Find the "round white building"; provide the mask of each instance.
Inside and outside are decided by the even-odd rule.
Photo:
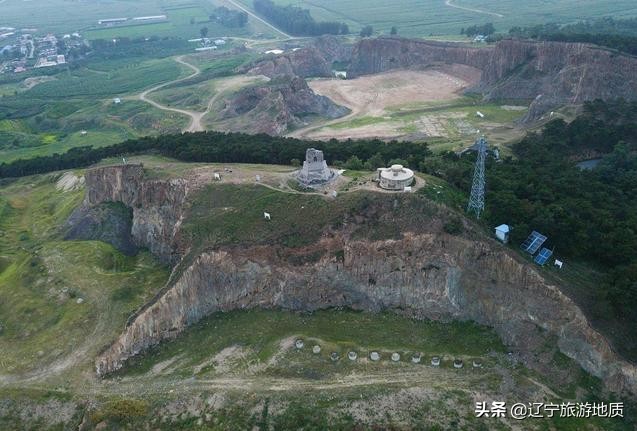
[[[384,189],[390,190],[403,191],[407,187],[411,186],[414,179],[414,173],[413,171],[398,164],[395,164],[388,168],[378,168],[378,179],[380,187]]]

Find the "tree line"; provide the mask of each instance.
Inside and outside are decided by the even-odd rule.
[[[63,154],[56,154],[0,164],[0,178],[17,177],[66,169],[85,167],[105,158],[153,152],[183,161],[196,162],[279,164],[289,165],[293,160],[304,160],[306,148],[312,147],[322,150],[333,165],[343,165],[361,160],[361,169],[370,161],[375,168],[382,161],[401,160],[410,166],[419,166],[431,153],[426,143],[400,142],[386,142],[374,139],[370,140],[355,140],[339,141],[334,139],[327,141],[311,141],[269,136],[264,134],[254,135],[208,131],[198,133],[139,138],[111,146],[96,148],[88,147],[76,147]]]
[[[538,230],[549,237],[548,247],[554,247],[558,256],[589,263],[606,274],[605,280],[594,293],[601,303],[611,304],[613,316],[619,319],[637,319],[637,102],[618,101],[614,103],[596,101],[585,104],[581,115],[570,124],[558,119],[549,123],[541,133],[530,133],[513,147],[514,156],[498,162],[489,158],[487,165],[487,197],[483,221],[486,227],[506,223],[513,227],[511,238],[513,243],[521,243],[531,230]],[[304,159],[306,148],[312,147],[322,150],[330,164],[343,166],[349,169],[372,169],[392,163],[399,163],[442,178],[452,185],[466,197],[470,188],[475,155],[459,156],[451,152],[433,155],[425,143],[403,142],[384,142],[376,139],[320,142],[263,135],[247,135],[238,133],[200,132],[200,133],[141,138],[102,148],[82,147],[72,149],[65,153],[0,164],[0,178],[15,177],[88,166],[105,158],[152,152],[183,161],[233,163],[298,164]],[[590,171],[578,168],[575,161],[588,154],[597,154],[601,159],[598,167]]]
[[[226,27],[232,28],[236,28],[245,27],[248,21],[248,15],[245,11],[233,10],[223,6],[216,8],[213,12],[213,14],[209,16],[210,21],[216,21],[220,23]]]
[[[309,10],[290,5],[282,6],[276,4],[270,0],[254,0],[254,7],[255,11],[266,18],[277,26],[289,33],[296,36],[318,36],[326,34],[338,35],[341,34],[349,34],[349,27],[344,23],[323,21],[319,22],[315,21]]]
[[[509,35],[514,37],[541,40],[566,42],[589,43],[607,47],[637,56],[637,19],[616,20],[608,17],[596,20],[579,22],[566,25],[561,25],[554,23],[524,27],[515,26],[509,30]]]
[[[487,23],[483,25],[475,25],[465,28],[461,28],[461,34],[470,37],[476,36],[478,35],[489,36],[495,33],[495,28],[493,23]]]
[[[637,103],[621,101],[612,104],[596,101],[585,104],[582,115],[570,124],[558,119],[548,124],[542,133],[530,133],[512,148],[516,157],[497,162],[491,158],[488,162],[486,171],[487,185],[485,223],[492,227],[505,222],[512,227],[511,242],[519,245],[533,229],[548,236],[548,247],[553,248],[558,256],[585,262],[608,274],[595,293],[600,303],[609,303],[615,316],[620,319],[637,319]],[[423,166],[428,172],[440,176],[461,190],[470,190],[475,155],[459,157],[452,152],[428,159]],[[594,170],[583,170],[575,164],[581,154],[596,154],[602,159]]]

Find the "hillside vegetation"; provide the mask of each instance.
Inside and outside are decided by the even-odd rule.
[[[513,147],[514,157],[495,164],[492,160],[487,167],[487,191],[485,221],[492,227],[506,222],[513,227],[511,237],[514,245],[520,244],[532,230],[538,230],[549,237],[548,245],[560,258],[567,258],[565,276],[581,286],[575,294],[596,320],[604,325],[614,322],[624,329],[613,329],[619,350],[633,358],[637,357],[637,342],[634,323],[637,316],[637,162],[637,104],[620,102],[613,104],[594,102],[585,105],[583,115],[568,124],[559,119],[548,124],[542,133],[531,134]],[[461,190],[470,190],[473,158],[446,154],[424,163],[424,170],[440,176]],[[594,170],[583,170],[575,165],[576,161],[595,157],[602,159]]]
[[[0,376],[5,374],[30,373],[38,369],[53,371],[67,361],[84,363],[87,355],[96,353],[121,327],[128,315],[157,289],[167,277],[166,271],[146,252],[134,257],[124,256],[107,244],[99,242],[63,242],[65,220],[83,198],[83,189],[64,191],[55,186],[61,175],[47,175],[0,185],[0,304]]]
[[[634,140],[637,116],[636,103],[619,102],[614,104],[592,102],[585,105],[584,114],[571,124],[556,120],[549,124],[543,133],[529,135],[514,148],[516,158],[508,158],[499,163],[489,162],[487,173],[487,205],[484,222],[486,228],[506,222],[513,226],[512,243],[520,243],[533,228],[549,236],[549,246],[555,248],[556,256],[572,259],[574,272],[565,271],[565,276],[573,278],[570,284],[581,286],[576,293],[597,320],[619,339],[627,338],[616,347],[631,357],[637,357],[637,347],[632,324],[637,308],[637,286],[635,282],[635,258],[637,252],[637,201],[634,194],[637,165]],[[187,161],[288,164],[294,159],[303,160],[305,148],[313,146],[322,150],[337,164],[342,164],[351,169],[371,168],[393,162],[399,162],[444,179],[462,193],[468,192],[472,175],[472,157],[458,157],[452,153],[433,156],[425,144],[381,142],[376,140],[315,142],[272,137],[207,132],[195,134],[140,139],[98,149],[80,148],[58,156],[37,158],[0,165],[0,176],[17,176],[88,165],[106,157],[154,150],[164,155]],[[598,168],[592,171],[581,170],[575,166],[576,160],[604,156]],[[597,270],[582,282],[577,276],[577,262],[585,262],[589,271]]]

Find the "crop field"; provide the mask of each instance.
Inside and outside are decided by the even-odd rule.
[[[18,28],[37,28],[40,32],[67,33],[80,30],[89,39],[124,37],[164,36],[180,37],[186,39],[199,37],[199,29],[203,26],[208,27],[210,36],[246,36],[259,31],[267,35],[274,33],[268,27],[252,19],[246,27],[237,29],[225,27],[209,20],[209,16],[213,9],[224,3],[220,0],[209,1],[199,0],[141,0],[135,1],[117,0],[106,2],[71,2],[67,0],[36,0],[27,2],[22,0],[4,0],[0,5],[0,24]],[[97,24],[99,19],[130,17],[165,15],[169,18],[164,22],[133,23],[129,22],[109,27]]]
[[[276,3],[299,5],[310,10],[316,20],[341,21],[347,23],[352,31],[358,31],[363,25],[372,25],[377,32],[388,33],[392,26],[397,26],[400,34],[407,36],[427,36],[432,35],[459,34],[461,29],[473,25],[492,21],[499,31],[507,31],[510,27],[552,22],[569,22],[580,19],[607,16],[612,16],[625,18],[637,16],[637,4],[632,0],[554,0],[550,1],[538,0],[519,1],[512,0],[403,0],[390,2],[379,0],[367,0],[364,7],[360,7],[360,0],[276,0]],[[240,0],[244,6],[252,8],[252,0]]]
[[[17,95],[8,95],[0,100],[0,125],[0,156],[4,161],[63,152],[73,147],[86,145],[99,146],[111,145],[133,137],[163,133],[177,133],[186,125],[187,117],[177,113],[166,113],[145,103],[127,97],[153,85],[178,78],[188,73],[185,68],[170,58],[143,60],[120,60],[93,62],[86,67],[59,73],[28,88],[22,83],[11,84],[16,88]],[[122,103],[114,104],[114,96],[122,98]]]
[[[108,71],[88,69],[84,68],[63,73],[56,76],[57,79],[44,82],[23,93],[22,97],[39,98],[64,98],[80,96],[116,95],[141,90],[154,84],[176,79],[185,71],[171,59],[158,59],[145,61],[138,63],[129,63],[124,66]]]

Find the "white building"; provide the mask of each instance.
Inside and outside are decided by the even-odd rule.
[[[503,224],[501,225],[496,227],[495,230],[495,235],[497,239],[504,243],[508,243],[509,237],[510,228],[507,224]]]
[[[378,168],[378,179],[380,187],[384,189],[390,190],[403,191],[407,187],[411,186],[414,179],[414,173],[413,171],[398,164],[395,164],[388,168]]]

